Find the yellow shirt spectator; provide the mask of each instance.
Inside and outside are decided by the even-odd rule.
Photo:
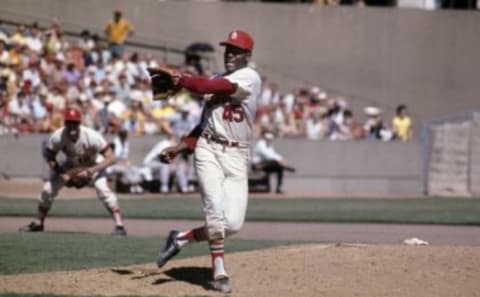
[[[407,114],[407,110],[405,105],[399,105],[397,108],[396,112],[396,116],[392,119],[392,126],[395,133],[398,138],[402,141],[407,141],[411,139],[412,135],[412,123],[411,119]]]
[[[106,33],[109,41],[110,43],[119,44],[123,44],[127,38],[130,33],[133,32],[133,26],[127,21],[123,19],[116,21],[112,19],[107,25],[106,29]]]

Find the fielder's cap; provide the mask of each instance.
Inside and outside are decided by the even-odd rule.
[[[220,45],[224,46],[229,45],[234,46],[238,48],[251,51],[254,47],[254,43],[253,39],[250,34],[244,31],[240,30],[236,30],[229,33],[227,40],[220,42]]]
[[[74,108],[67,108],[64,112],[64,121],[72,122],[76,122],[80,123],[81,121],[82,116],[80,111],[78,109]]]

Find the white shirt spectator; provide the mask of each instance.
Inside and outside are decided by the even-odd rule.
[[[35,97],[32,101],[32,115],[35,120],[40,120],[44,119],[48,116],[48,112],[46,107],[44,104],[43,105],[39,96],[35,96]]]
[[[17,98],[19,97],[15,97],[14,99],[10,101],[8,105],[8,109],[9,113],[17,116],[24,117],[29,117],[31,114],[31,110],[28,104],[27,103],[26,98],[20,99]]]
[[[317,119],[314,119],[310,117],[306,121],[305,126],[307,139],[314,140],[318,140],[323,138],[323,133],[325,129],[324,124],[323,122]]]
[[[258,140],[258,141],[255,146],[253,152],[252,162],[255,164],[260,162],[272,160],[279,161],[283,160],[283,158],[280,154],[276,152],[273,146],[274,145],[268,144],[266,140],[262,138],[262,139]]]
[[[32,87],[36,88],[40,86],[41,82],[40,75],[37,69],[29,68],[28,68],[24,70],[22,74],[22,78],[25,82],[27,80],[31,81]]]
[[[43,46],[42,39],[41,41],[40,35],[35,35],[37,36],[30,36],[26,37],[26,44],[28,48],[38,54],[42,52]]]
[[[289,93],[283,97],[283,102],[285,106],[286,111],[289,113],[291,113],[293,109],[293,106],[295,102],[295,95],[291,93]]]

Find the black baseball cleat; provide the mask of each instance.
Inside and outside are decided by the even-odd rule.
[[[39,224],[35,222],[31,222],[31,223],[25,226],[20,228],[19,231],[22,232],[43,232],[44,230],[44,226],[43,224]]]
[[[175,230],[171,230],[167,239],[164,247],[160,252],[159,256],[156,261],[158,267],[160,268],[164,266],[169,260],[180,252],[180,247],[177,242],[177,238],[176,238],[179,233],[179,232]]]
[[[125,230],[124,226],[116,226],[114,230],[111,234],[113,235],[120,236],[125,236],[127,235],[126,228]]]

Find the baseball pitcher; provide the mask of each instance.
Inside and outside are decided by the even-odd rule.
[[[252,38],[247,32],[236,30],[229,34],[227,39],[219,44],[225,46],[224,61],[226,72],[219,76],[208,79],[200,76],[190,76],[168,68],[150,69],[154,91],[168,93],[159,86],[155,87],[155,80],[160,77],[165,81],[165,72],[170,76],[173,87],[168,88],[174,92],[181,88],[185,88],[194,93],[203,94],[205,102],[201,123],[178,146],[167,148],[163,153],[164,161],[168,162],[184,150],[194,150],[195,169],[198,177],[205,214],[205,225],[185,232],[171,231],[157,261],[157,266],[162,267],[188,243],[208,240],[211,255],[213,280],[211,285],[214,290],[225,292],[231,292],[230,279],[224,264],[224,244],[225,238],[239,231],[243,225],[247,206],[248,182],[249,144],[252,134],[257,103],[261,88],[261,78],[255,70],[248,66],[252,53],[254,42]]]

